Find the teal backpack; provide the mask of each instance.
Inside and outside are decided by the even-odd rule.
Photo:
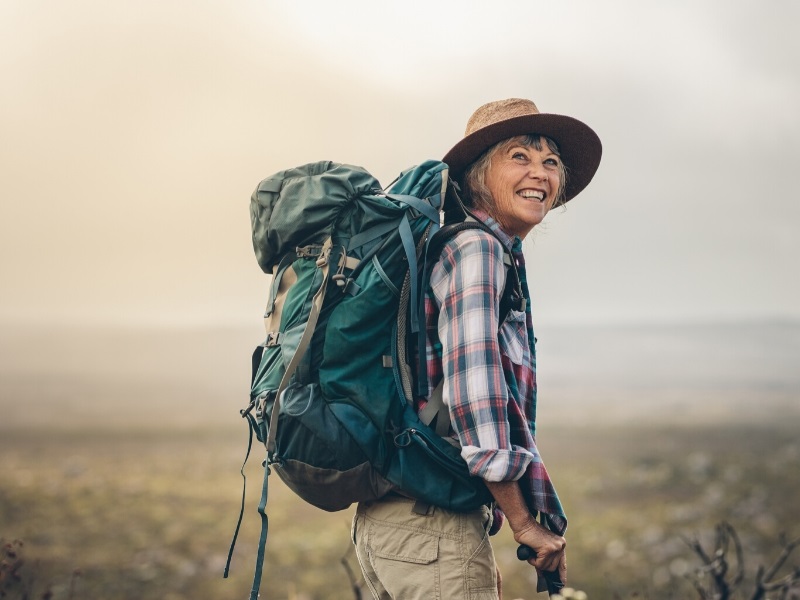
[[[444,162],[428,161],[405,172],[386,190],[363,168],[323,161],[283,171],[263,180],[252,195],[250,208],[254,248],[261,270],[273,276],[265,313],[266,340],[253,353],[250,403],[241,413],[250,428],[249,457],[253,435],[267,447],[260,511],[262,528],[251,600],[258,598],[268,523],[266,512],[268,479],[272,469],[302,499],[329,512],[345,509],[355,502],[374,500],[395,489],[423,503],[457,511],[469,511],[492,500],[483,480],[470,476],[457,444],[446,436],[450,424],[439,388],[421,415],[414,410],[415,382],[410,364],[417,344],[425,341],[423,299],[431,267],[445,242],[463,228],[486,228],[473,220],[441,227],[445,202],[462,207]],[[515,267],[507,260],[514,285],[506,285],[504,304],[514,304],[522,297]],[[245,495],[225,570],[227,576],[244,509]]]

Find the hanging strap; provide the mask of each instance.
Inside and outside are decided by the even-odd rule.
[[[231,560],[235,545],[237,541],[244,513],[246,493],[246,475],[244,471],[247,462],[252,448],[253,434],[254,429],[251,416],[247,414],[249,428],[249,437],[246,455],[240,469],[243,480],[243,488],[240,512],[228,554],[224,570],[223,577],[227,578],[229,574]]]
[[[265,459],[264,464],[265,472],[262,487],[261,500],[258,509],[261,519],[261,531],[259,541],[252,588],[250,593],[249,600],[258,600],[260,584],[262,577],[263,564],[266,541],[268,533],[268,517],[266,513],[266,507],[268,495],[268,479],[270,470]],[[253,434],[257,427],[256,419],[248,412],[242,411],[247,419],[249,426],[249,437],[247,453],[240,472],[244,480],[243,487],[242,501],[240,512],[232,542],[229,551],[223,576],[228,577],[234,547],[237,540],[244,512],[246,485],[246,476],[244,472],[245,465],[249,457],[252,444]]]
[[[271,471],[265,459],[263,466],[264,466],[264,474],[261,498],[258,509],[261,520],[261,531],[259,541],[253,581],[249,600],[258,600],[259,594],[259,590],[262,577],[262,573],[266,542],[268,533],[268,517],[266,513],[266,507],[268,496],[268,478]],[[252,417],[248,416],[249,422]],[[251,429],[253,424],[251,421]]]
[[[257,423],[251,413],[255,405],[255,400],[251,400],[250,406],[246,409],[240,411],[241,416],[247,419],[249,436],[246,455],[243,462],[240,470],[243,480],[243,487],[241,507],[235,530],[229,550],[223,575],[224,579],[228,577],[233,553],[240,529],[244,513],[246,493],[246,475],[244,471],[247,462],[251,452],[254,432],[257,432]],[[264,350],[264,346],[258,346],[253,353],[251,359],[251,386],[254,381]]]

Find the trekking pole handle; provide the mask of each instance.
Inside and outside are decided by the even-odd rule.
[[[547,587],[548,594],[551,596],[559,593],[565,587],[561,580],[557,571],[542,571],[541,574],[545,580]],[[536,557],[536,552],[529,546],[523,544],[518,547],[516,552],[518,560],[523,561],[527,561]]]

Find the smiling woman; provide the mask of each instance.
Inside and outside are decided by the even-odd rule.
[[[536,446],[536,355],[522,241],[555,204],[569,201],[588,185],[599,165],[602,144],[592,129],[572,117],[540,113],[532,101],[514,98],[482,105],[469,120],[464,138],[443,157],[464,193],[464,204],[451,197],[446,220],[471,222],[454,226],[458,232],[444,243],[430,274],[430,284],[425,296],[425,345],[417,357],[417,395],[414,403],[421,414],[436,414],[436,432],[452,438],[473,477],[482,479],[495,501],[468,514],[422,504],[402,491],[359,505],[353,527],[354,540],[364,576],[375,598],[499,598],[501,583],[489,537],[508,519],[512,533],[552,594],[566,584],[566,515]]]
[[[557,144],[549,138],[526,134],[498,143],[475,162],[465,175],[468,187],[472,192],[472,201],[474,206],[488,212],[494,203],[494,218],[510,233],[524,238],[534,226],[539,224],[551,208],[563,202],[566,177],[565,169],[560,157]]]

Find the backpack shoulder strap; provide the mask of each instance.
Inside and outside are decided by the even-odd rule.
[[[433,267],[436,263],[446,243],[462,231],[478,229],[487,232],[500,241],[496,235],[488,226],[468,214],[464,221],[443,226],[430,238],[427,248],[423,282],[427,285]],[[507,274],[500,302],[498,328],[502,326],[511,310],[524,311],[526,304],[516,263],[508,249],[501,241],[503,249],[503,258]],[[449,414],[443,400],[443,385],[441,381],[429,396],[427,403],[419,415],[421,420],[428,426],[436,419],[435,432],[442,437],[446,436],[450,428]],[[418,396],[427,392],[428,385],[427,366],[425,362],[426,350],[426,331],[421,327],[418,338],[417,389]],[[420,319],[424,319],[424,294],[422,294],[419,310]]]
[[[488,233],[500,241],[503,248],[503,260],[506,267],[507,276],[500,303],[499,324],[504,322],[510,310],[524,311],[526,303],[522,289],[518,268],[509,250],[489,227],[473,217],[468,215],[464,221],[443,226],[430,240],[427,257],[431,266],[436,263],[446,243],[462,231],[478,229]],[[430,274],[426,272],[426,281]]]

